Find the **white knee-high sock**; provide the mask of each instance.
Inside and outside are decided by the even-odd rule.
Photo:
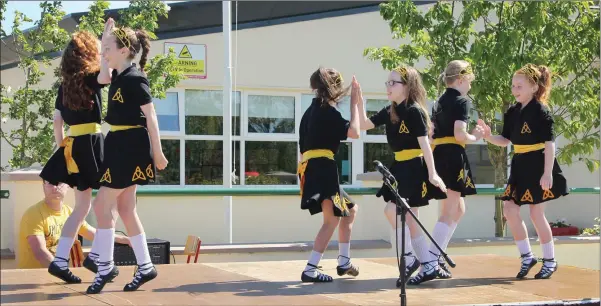
[[[405,229],[405,254],[413,253],[414,251],[410,233],[410,229],[406,224]],[[398,238],[397,239],[398,244],[399,248],[399,253],[401,252],[402,240],[403,235],[402,230],[402,228],[398,228],[396,229]],[[411,256],[406,256],[405,259],[405,265],[408,266],[414,263],[415,257]],[[404,256],[404,253],[399,255]]]
[[[456,229],[458,224],[454,222],[450,225],[449,230],[449,232],[443,244],[442,246],[441,244],[441,248],[446,251],[447,248],[450,241],[451,240],[455,230]]]
[[[320,253],[313,250],[310,255],[307,266],[305,267],[304,272],[307,276],[316,277],[317,277],[317,271],[316,266],[317,267],[324,253]],[[316,267],[308,266],[310,264],[312,265]]]
[[[97,262],[99,258],[99,253],[98,247],[99,243],[98,242],[98,238],[97,240],[95,236],[95,239],[93,240],[91,249],[88,255],[94,262]]]
[[[149,254],[147,242],[146,237],[144,232],[140,234],[132,237],[130,237],[131,244],[133,248],[139,268],[139,271],[144,274],[148,273],[152,269],[153,265],[147,263],[151,263],[150,255]]]
[[[521,255],[530,254],[531,254],[531,247],[528,238],[526,238],[526,239],[518,241],[515,241],[519,251]],[[528,258],[530,257],[529,255]]]
[[[344,268],[346,268],[349,264],[350,266],[350,242],[346,243],[339,243],[339,250],[338,265]]]
[[[70,251],[76,238],[72,237],[68,237],[60,236],[55,255],[55,259],[52,261],[56,264],[62,269],[68,269],[68,262],[70,258]],[[67,261],[57,260],[57,258],[67,259]]]
[[[115,228],[110,228],[108,229],[97,229],[96,234],[95,240],[97,240],[99,252],[99,262],[98,273],[101,275],[105,275],[109,274],[112,270],[114,266],[113,257],[114,259],[114,246]]]
[[[552,239],[551,241],[545,244],[541,244],[543,254],[543,258],[546,259],[554,259],[554,242]],[[549,266],[553,266],[556,264],[553,262],[545,262],[545,265]]]
[[[414,250],[418,259],[422,263],[428,262],[433,260],[433,256],[429,251],[429,247],[425,235],[420,235],[420,236],[412,239],[411,241]]]
[[[434,227],[434,228],[432,236],[438,245],[444,250],[447,246],[444,246],[445,242],[449,236],[450,228],[448,225],[442,222],[437,222]],[[430,247],[429,251],[433,253],[436,256],[440,255],[440,251],[438,249],[434,244],[431,244]]]

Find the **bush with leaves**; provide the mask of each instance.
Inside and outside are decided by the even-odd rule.
[[[599,55],[600,51],[599,10],[591,7],[599,1],[473,1],[438,2],[425,12],[411,1],[390,1],[380,5],[381,16],[388,23],[394,39],[410,39],[410,43],[404,43],[397,47],[366,48],[363,55],[372,60],[380,61],[383,68],[389,70],[402,63],[410,65],[426,61],[425,67],[420,70],[430,99],[435,100],[442,89],[438,82],[439,76],[452,59],[465,59],[473,65],[476,77],[470,93],[477,116],[491,125],[494,134],[500,134],[502,115],[515,101],[511,93],[511,80],[514,72],[527,63],[549,66],[554,75],[554,86],[549,100],[555,123],[556,136],[562,136],[568,142],[557,150],[557,158],[560,163],[569,165],[575,161],[583,161],[591,172],[599,169],[599,161],[593,155],[600,148],[599,88]],[[495,171],[494,187],[502,188],[507,180],[508,156],[506,149],[488,144],[488,152]],[[502,203],[497,200],[495,211],[497,237],[503,235]]]
[[[52,154],[55,148],[52,124],[53,107],[60,81],[59,67],[55,67],[56,82],[52,88],[37,88],[45,74],[39,69],[40,64],[49,67],[51,59],[49,56],[52,52],[61,51],[69,40],[69,33],[58,26],[65,15],[60,1],[46,1],[39,4],[42,9],[41,19],[34,22],[34,28],[25,32],[19,29],[24,22],[31,22],[33,20],[16,10],[11,36],[7,37],[4,29],[0,27],[3,42],[7,47],[6,39],[12,40],[13,51],[18,55],[18,66],[23,72],[26,82],[15,90],[7,86],[1,85],[2,125],[0,136],[13,148],[13,155],[9,162],[9,168],[15,169],[28,167],[36,163],[44,164]],[[145,29],[152,39],[156,39],[157,22],[159,17],[168,17],[169,6],[158,0],[133,0],[128,7],[120,11],[120,16],[117,20],[119,26],[126,26],[135,29]],[[154,98],[164,99],[168,89],[176,86],[183,78],[183,74],[176,69],[176,55],[171,51],[168,55],[158,55],[150,59],[145,70],[151,87],[151,93]],[[80,18],[79,29],[101,35],[104,28],[105,19],[104,12],[109,6],[108,1],[95,1],[90,7],[88,14]],[[4,129],[8,119],[20,122],[19,128],[8,131]],[[0,0],[0,19],[4,20],[7,0]],[[103,100],[106,105],[107,88],[104,89]],[[1,170],[7,170],[6,166]]]

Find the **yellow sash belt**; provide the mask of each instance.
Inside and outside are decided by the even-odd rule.
[[[460,145],[465,148],[465,144],[458,141],[456,139],[454,136],[449,136],[447,137],[437,138],[433,140],[433,147],[444,144],[455,144]]]
[[[303,153],[303,157],[302,162],[299,163],[297,173],[300,177],[300,192],[301,198],[303,193],[304,179],[305,179],[304,174],[309,160],[315,158],[319,158],[324,157],[329,159],[334,160],[334,154],[331,150],[323,149],[313,149],[315,150],[310,150]]]
[[[70,174],[75,173],[79,173],[78,167],[72,156],[73,145],[74,139],[73,137],[91,134],[101,133],[101,126],[96,123],[85,123],[87,124],[71,125],[69,131],[69,136],[64,138],[60,146],[60,147],[64,147],[64,156],[66,161],[68,173]]]
[[[543,143],[537,143],[539,144],[525,145],[513,145],[514,147],[514,152],[518,154],[531,152],[543,149],[545,148],[545,144]]]
[[[408,150],[397,151],[399,152],[394,152],[395,154],[395,160],[398,161],[404,161],[412,159],[421,156],[423,156],[423,153],[421,149],[406,149]]]
[[[122,125],[111,125],[110,127],[110,131],[113,132],[125,130],[136,128],[141,128],[144,126],[138,125],[134,126]]]

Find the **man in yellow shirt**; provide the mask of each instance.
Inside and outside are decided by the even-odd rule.
[[[66,193],[70,187],[62,183],[56,186],[44,181],[43,186],[45,199],[28,208],[22,217],[20,225],[18,252],[16,257],[17,261],[17,268],[22,269],[47,268],[53,260],[61,233],[63,225],[72,212],[72,208],[63,204],[63,200]],[[95,235],[96,229],[92,227],[84,220],[79,230],[78,234],[90,241],[93,241]],[[122,244],[129,244],[129,238],[124,236],[116,235],[115,241]]]

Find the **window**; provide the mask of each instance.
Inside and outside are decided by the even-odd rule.
[[[366,114],[368,118],[369,118],[377,113],[389,104],[391,103],[387,100],[375,99],[367,99],[366,104]],[[376,128],[366,131],[367,136],[368,135],[386,135],[386,130],[384,125],[383,125]]]
[[[335,155],[335,160],[337,164],[339,176],[339,183],[343,185],[348,185],[352,184],[352,143],[348,142],[343,142],[340,146],[338,151]]]
[[[338,104],[337,107],[338,110],[341,114],[344,119],[349,120],[351,119],[350,112],[350,96],[344,96]],[[316,96],[307,94],[303,94],[302,96],[301,94],[301,117],[307,109],[308,109],[311,104],[313,99]]]
[[[289,93],[283,92],[266,94],[236,91],[233,95],[232,127],[233,131],[232,180],[233,185],[297,185],[298,145],[298,132],[295,127],[300,123],[301,117],[312,102],[314,94]],[[168,168],[157,172],[155,185],[222,185],[223,181],[223,113],[222,90],[179,89],[167,93],[165,99],[154,99],[161,136],[163,151],[169,163]],[[384,126],[366,132],[361,139],[343,141],[335,155],[340,185],[351,185],[356,174],[376,171],[372,161],[378,160],[388,167],[394,162],[394,155],[387,144]],[[488,185],[494,183],[494,170],[488,156],[487,146],[483,143],[467,145],[466,150],[477,186]],[[371,97],[366,99],[366,110],[368,118],[391,103],[384,98]],[[336,107],[344,118],[350,121],[350,96],[345,96]]]
[[[158,170],[155,179],[155,185],[180,185],[180,140],[162,139],[161,142],[162,149],[165,156],[168,161],[168,166],[162,170]]]
[[[215,90],[199,90],[185,89],[185,130],[187,135],[223,135],[223,92]],[[232,108],[232,135],[240,135],[240,102],[241,92],[235,92],[232,96],[232,102],[234,105]]]
[[[466,146],[466,151],[472,172],[472,176],[477,185],[482,184],[494,184],[494,168],[489,158],[487,144],[474,144]]]
[[[223,141],[209,140],[186,140],[185,145],[186,149],[185,156],[185,185],[223,185]],[[239,141],[235,141],[232,150],[234,154],[232,158],[235,177],[232,183],[236,185],[240,184],[239,175],[239,167],[240,153]]]
[[[245,181],[246,185],[292,185],[297,184],[297,173],[296,175],[298,161],[297,157],[298,147],[298,142],[271,141],[267,142],[263,141],[247,141],[245,144]]]
[[[291,96],[276,96],[254,95],[248,95],[247,108],[248,106],[248,133],[295,133],[295,97]]]
[[[159,128],[160,131],[180,131],[179,122],[179,111],[178,92],[168,92],[165,99],[153,99],[153,103],[156,111]]]
[[[394,155],[391,150],[387,143],[364,143],[364,172],[372,172],[377,171],[373,163],[374,159],[380,161],[385,167],[390,168],[390,167],[394,161]]]

